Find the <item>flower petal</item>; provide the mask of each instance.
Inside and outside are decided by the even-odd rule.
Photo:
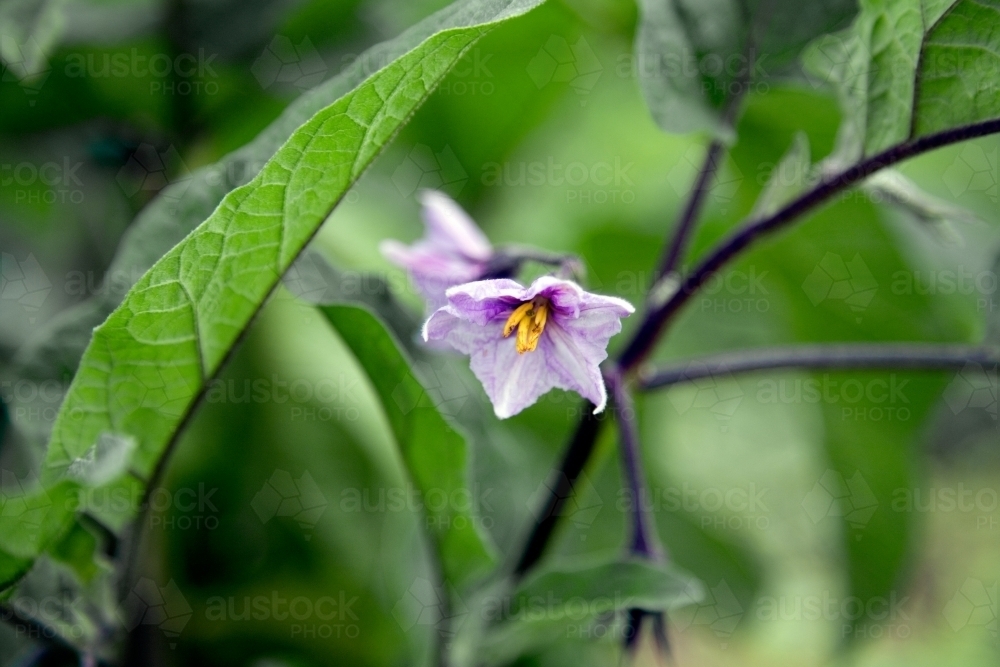
[[[578,316],[581,304],[586,293],[579,285],[574,282],[552,276],[542,276],[535,280],[525,292],[525,300],[529,300],[539,295],[549,299],[555,311],[565,316],[574,318]]]
[[[524,301],[525,288],[511,279],[494,279],[472,282],[455,286],[447,290],[446,294],[449,305],[453,308],[456,314],[477,324],[483,325],[501,318],[506,319],[510,312]]]
[[[452,305],[437,310],[424,325],[423,334],[425,341],[443,341],[460,352],[470,355],[470,368],[482,384],[493,405],[496,416],[502,419],[512,416],[537,401],[539,397],[553,387],[553,377],[547,370],[544,356],[536,352],[521,354],[516,353],[515,338],[503,338],[503,322],[497,321],[483,326],[461,318],[455,314]]]
[[[576,335],[574,331],[565,329],[558,321],[553,321],[546,328],[538,349],[544,356],[548,373],[554,377],[555,386],[577,392],[595,404],[595,414],[604,410],[607,402],[606,388],[599,367],[600,363],[607,358],[607,337],[602,344],[597,344],[587,338]]]
[[[487,238],[475,223],[459,205],[444,193],[434,190],[424,190],[419,195],[422,206],[422,215],[427,227],[427,238],[430,243],[445,248],[476,261],[484,262],[489,260],[493,253],[492,247]]]
[[[588,293],[573,282],[551,277],[538,278],[528,289],[508,279],[478,281],[452,287],[447,292],[448,305],[436,311],[426,323],[423,332],[425,340],[441,340],[460,352],[470,355],[470,366],[492,401],[495,413],[501,419],[510,417],[536,402],[543,394],[556,387],[577,392],[595,404],[595,413],[606,409],[607,393],[599,366],[607,357],[607,346],[610,338],[622,330],[620,319],[635,311],[631,305],[620,299]],[[552,310],[535,350],[518,354],[514,337],[504,338],[503,331],[507,318],[520,304],[539,295],[549,298]]]
[[[436,251],[426,240],[407,246],[395,240],[385,240],[379,246],[382,253],[389,261],[406,270],[414,286],[428,303],[428,311],[444,306],[447,301],[445,293],[449,287],[476,279],[482,274],[482,265],[470,262],[464,258]]]

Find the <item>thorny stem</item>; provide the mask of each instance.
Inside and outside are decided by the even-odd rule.
[[[937,148],[1000,131],[1000,118],[930,135],[898,145],[820,181],[817,185],[770,216],[745,226],[716,248],[682,283],[678,291],[647,313],[638,330],[619,357],[616,369],[626,374],[635,368],[651,350],[667,322],[716,270],[760,238],[782,227],[881,169]],[[541,518],[533,531],[515,568],[515,577],[520,578],[540,559],[555,528],[557,515],[548,510],[561,508],[573,486],[570,482],[552,489]],[[600,424],[591,414],[591,410],[586,410],[567,450],[559,476],[559,480],[575,480],[594,448]]]
[[[757,349],[718,354],[658,367],[642,368],[638,371],[639,387],[645,391],[708,377],[770,369],[795,368],[824,369],[940,369],[961,368],[970,363],[1000,363],[1000,349],[980,346],[936,344],[889,343],[863,344],[821,344]]]

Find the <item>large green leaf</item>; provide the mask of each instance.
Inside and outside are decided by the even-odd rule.
[[[392,40],[376,45],[362,54],[340,74],[322,83],[292,103],[280,117],[251,142],[215,163],[195,171],[188,177],[172,183],[144,208],[130,227],[107,271],[112,276],[140,276],[212,213],[228,192],[249,182],[295,130],[322,109],[349,92],[373,73],[373,64],[389,63],[415,48],[430,36],[443,30],[490,24],[523,13],[540,4],[543,0],[460,0],[427,18]],[[18,377],[42,383],[47,380],[62,381],[74,372],[93,331],[121,302],[123,294],[116,290],[108,290],[64,312],[18,353],[14,371]]]
[[[643,94],[655,120],[665,131],[680,133],[706,129],[718,136],[731,137],[732,131],[724,119],[726,103],[734,96],[753,90],[764,90],[775,76],[787,73],[803,47],[811,40],[846,23],[857,9],[851,0],[825,0],[803,3],[787,0],[742,2],[733,0],[640,0],[641,19],[637,34],[634,66]]]
[[[204,223],[160,259],[130,290],[121,306],[95,331],[56,420],[42,476],[48,485],[72,472],[74,462],[90,460],[104,440],[130,441],[128,458],[118,466],[125,474],[111,481],[101,478],[101,486],[133,486],[148,481],[209,380],[218,370],[272,289],[345,192],[459,58],[495,23],[525,13],[540,0],[463,2],[438,15],[434,34],[313,117],[293,133],[250,183],[230,193]],[[117,516],[100,517],[115,528],[129,518],[130,509]],[[41,546],[59,530],[45,531],[37,542]],[[145,228],[157,233],[157,224]]]
[[[410,370],[410,363],[400,351],[400,346],[382,324],[367,310],[353,306],[322,306],[323,312],[363,366],[377,392],[409,474],[421,493],[428,533],[433,539],[440,554],[445,576],[450,582],[460,583],[487,572],[494,561],[478,530],[473,498],[468,489],[468,464],[465,440],[444,419],[430,400],[424,387]]]
[[[807,69],[837,86],[845,116],[839,139],[835,166],[840,166],[911,139],[1000,116],[1000,90],[996,85],[996,72],[1000,64],[1000,4],[994,0],[863,0],[860,14],[850,28],[840,33],[819,38],[804,54]]]

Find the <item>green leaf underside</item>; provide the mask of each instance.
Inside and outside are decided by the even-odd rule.
[[[641,18],[637,30],[635,50],[635,72],[644,97],[655,121],[664,131],[682,133],[704,129],[721,138],[732,139],[732,131],[724,121],[724,108],[734,91],[746,91],[749,84],[765,82],[790,70],[803,47],[821,34],[843,27],[857,11],[853,0],[826,0],[804,3],[791,0],[781,0],[743,3],[738,0],[639,0]]]
[[[367,309],[351,306],[323,306],[322,311],[362,365],[375,388],[409,474],[424,498],[429,499],[429,493],[452,499],[471,499],[467,486],[467,461],[465,440],[444,419],[430,400],[424,388],[410,370],[410,365],[397,343],[382,324]],[[459,584],[487,573],[493,564],[493,559],[477,529],[472,507],[459,502],[424,502],[427,530],[435,543],[447,580]]]
[[[671,565],[635,560],[603,563],[575,569],[544,570],[519,585],[509,601],[489,600],[485,603],[483,617],[500,621],[487,627],[477,650],[477,659],[492,664],[505,664],[538,648],[549,646],[568,637],[586,635],[580,628],[597,623],[608,625],[624,621],[621,614],[628,609],[638,608],[650,611],[665,611],[699,602],[704,593],[700,582]]]
[[[773,170],[763,190],[756,201],[750,214],[750,218],[759,219],[771,215],[793,199],[809,185],[811,165],[810,148],[807,135],[799,131],[794,137],[792,144]]]
[[[530,10],[542,0],[488,1],[459,3],[441,13],[445,23],[455,21],[461,27],[440,30],[310,119],[290,136],[252,181],[228,194],[209,218],[152,266],[126,295],[123,302],[94,333],[55,422],[42,471],[43,488],[35,494],[40,500],[57,480],[59,488],[76,488],[76,482],[61,481],[70,465],[85,454],[103,435],[130,436],[136,441],[125,475],[107,486],[140,486],[148,480],[208,381],[216,373],[272,289],[347,190],[463,54],[495,24]],[[53,503],[42,525],[7,532],[0,539],[0,569],[15,569],[16,559],[34,556],[67,530],[73,515],[69,501]],[[117,530],[131,518],[131,509],[100,520]],[[16,529],[24,521],[8,520]]]
[[[916,138],[1000,116],[1000,91],[995,74],[1000,68],[1000,3],[995,0],[870,0],[862,3],[861,13],[848,30],[818,39],[803,56],[808,70],[836,85],[845,114],[834,162],[841,167],[860,158]]]
[[[567,601],[576,598],[595,601],[594,612],[600,613],[619,608],[635,607],[650,610],[667,610],[679,605],[697,601],[701,592],[700,583],[672,566],[636,560],[621,562],[612,562],[579,569],[542,571],[518,586],[511,609],[515,615],[535,600],[548,598],[550,594],[556,599]]]

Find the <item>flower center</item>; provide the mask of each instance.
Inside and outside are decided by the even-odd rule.
[[[505,338],[510,336],[517,328],[516,347],[518,354],[534,351],[537,347],[538,343],[547,321],[550,306],[547,299],[543,297],[537,297],[531,301],[523,303],[511,313],[505,324],[503,334]]]

